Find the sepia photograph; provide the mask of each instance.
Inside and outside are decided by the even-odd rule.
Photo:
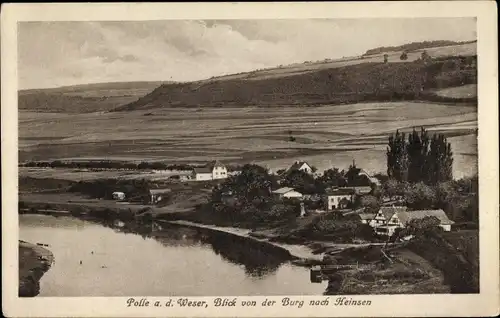
[[[18,297],[23,299],[61,297],[125,297],[124,306],[147,306],[147,297],[179,297],[174,306],[212,306],[211,302],[191,305],[189,297],[216,297],[213,306],[231,306],[238,296],[281,296],[279,306],[301,308],[305,302],[299,296],[320,296],[332,306],[366,306],[373,302],[366,295],[480,295],[480,240],[480,186],[478,136],[483,128],[478,124],[479,86],[478,22],[476,17],[430,17],[378,17],[195,19],[20,21],[16,22],[17,140],[17,157]],[[242,306],[261,306],[260,302],[245,297]]]

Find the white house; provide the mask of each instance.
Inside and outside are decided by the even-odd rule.
[[[298,170],[311,174],[313,173],[313,169],[311,165],[304,161],[297,161],[289,168],[289,172],[291,170]]]
[[[376,228],[385,225],[394,214],[398,211],[406,211],[408,207],[402,206],[383,206],[385,207],[381,207],[375,216],[371,221],[369,224],[373,227]]]
[[[125,198],[125,194],[124,192],[120,192],[116,191],[118,192],[113,192],[112,195],[113,199],[116,200],[124,200]]]
[[[287,187],[283,187],[273,191],[272,192],[274,195],[279,197],[280,198],[302,198],[303,195],[300,192],[296,191],[292,188]]]
[[[451,231],[451,226],[454,222],[449,219],[444,211],[440,209],[438,210],[421,210],[409,211],[402,207],[394,207],[393,209],[394,213],[389,217],[386,216],[389,215],[389,211],[385,214],[386,222],[382,225],[375,225],[374,228],[376,233],[382,235],[386,235],[391,236],[397,228],[403,228],[412,220],[417,219],[421,219],[432,216],[437,218],[440,222],[439,226],[445,231]]]
[[[218,161],[213,161],[203,167],[193,168],[193,179],[200,181],[223,179],[228,178],[228,173],[227,169],[223,164]]]
[[[353,197],[355,193],[354,189],[344,188],[337,189],[331,190],[325,194],[326,206],[327,210],[330,211],[332,210],[346,208],[348,203],[353,201]]]

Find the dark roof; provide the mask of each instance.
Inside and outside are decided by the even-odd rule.
[[[387,206],[385,207],[381,207],[379,210],[384,216],[386,220],[390,219],[394,214],[395,213],[399,212],[403,212],[407,210],[407,207],[403,206]]]
[[[208,167],[211,171],[216,167],[224,167],[224,166],[221,162],[217,160],[214,160],[210,162],[205,166]]]
[[[433,216],[439,219],[442,225],[450,225],[455,223],[449,219],[446,214],[442,209],[437,210],[426,210],[404,211],[397,211],[397,215],[401,223],[405,224],[414,219],[421,219],[425,217],[429,217]]]
[[[202,167],[196,167],[192,170],[196,173],[212,173],[215,167],[225,167],[222,163],[217,160],[216,160],[209,162],[209,163]]]
[[[213,169],[212,167],[212,169],[208,167],[197,167],[193,169],[195,173],[212,173]]]
[[[375,215],[376,214],[370,213],[360,213],[358,214],[361,219],[366,220],[370,220],[374,219]]]
[[[330,190],[326,192],[326,195],[330,196],[335,195],[351,195],[355,194],[355,190],[350,188],[340,188],[336,189]]]

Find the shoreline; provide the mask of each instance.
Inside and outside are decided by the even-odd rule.
[[[314,250],[305,245],[295,245],[272,242],[265,238],[259,238],[251,235],[252,230],[229,227],[223,227],[212,225],[208,225],[189,221],[179,220],[172,221],[164,220],[155,220],[156,223],[164,223],[200,229],[203,229],[226,234],[235,236],[253,241],[257,243],[265,244],[274,248],[279,249],[288,254],[292,259],[295,265],[311,265],[308,263],[315,263],[322,262],[325,253],[314,254]]]
[[[19,240],[19,297],[36,297],[40,292],[40,280],[43,276],[51,267],[54,261],[54,255],[50,250],[35,244]]]

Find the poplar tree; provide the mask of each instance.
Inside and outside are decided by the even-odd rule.
[[[394,135],[389,136],[387,152],[387,173],[389,177],[398,181],[408,181],[412,183],[423,182],[430,185],[434,185],[439,183],[448,181],[453,179],[452,169],[453,165],[453,154],[451,146],[443,134],[434,134],[430,139],[426,130],[422,127],[419,134],[414,128],[412,133],[408,135],[408,140],[405,140],[405,134],[400,134],[398,130]]]
[[[401,133],[397,130],[394,135],[389,136],[388,148],[387,149],[387,173],[389,177],[399,181],[406,181],[407,177],[407,166],[408,162],[407,157],[407,149],[405,139],[405,134]]]
[[[408,137],[407,149],[408,159],[408,182],[414,182],[425,181],[423,177],[427,174],[428,168],[428,159],[429,138],[427,132],[424,128],[421,128],[420,134],[414,129]]]

